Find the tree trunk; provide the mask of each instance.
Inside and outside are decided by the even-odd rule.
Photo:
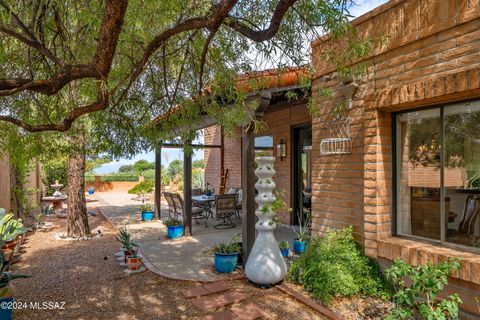
[[[67,236],[76,238],[90,236],[90,231],[87,212],[85,194],[85,183],[84,179],[85,169],[85,157],[84,148],[85,142],[83,136],[74,136],[72,143],[75,149],[70,154],[68,161],[68,174],[67,178],[68,182],[67,192],[68,218]]]

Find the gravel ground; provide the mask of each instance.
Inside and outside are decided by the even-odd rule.
[[[37,310],[31,309],[15,310],[14,319],[118,319],[122,320],[147,319],[203,319],[206,314],[196,310],[194,306],[180,294],[179,290],[199,284],[192,282],[170,280],[147,271],[131,276],[125,274],[114,256],[119,247],[115,240],[116,230],[101,216],[89,217],[92,230],[101,229],[104,236],[100,238],[86,241],[66,241],[54,240],[56,234],[66,230],[66,219],[56,218],[47,218],[47,222],[53,222],[53,228],[48,231],[38,231],[30,235],[23,249],[22,260],[12,267],[12,272],[32,275],[33,278],[15,280],[12,286],[12,292],[17,302],[65,302],[63,310]],[[281,293],[274,288],[264,290],[254,287],[245,280],[237,280],[230,283],[234,290],[247,293],[248,299],[240,304],[254,302],[270,315],[272,319],[326,319],[307,307]]]

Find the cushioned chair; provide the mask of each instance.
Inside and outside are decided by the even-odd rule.
[[[217,195],[215,201],[215,214],[217,219],[221,219],[224,221],[214,226],[214,228],[218,228],[225,229],[234,228],[235,224],[231,221],[231,217],[236,214],[236,210],[237,196],[236,194],[226,194],[222,195]]]
[[[173,193],[172,196],[174,204],[176,216],[181,215],[183,216],[184,212],[184,201],[180,194]],[[205,221],[205,226],[207,226],[207,221],[208,217],[205,213],[203,208],[192,206],[192,218],[196,220],[194,221],[198,224],[199,224],[198,220],[200,219],[204,219]]]

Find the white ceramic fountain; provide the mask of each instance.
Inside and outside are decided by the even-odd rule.
[[[269,206],[267,212],[263,213],[262,209],[265,205],[269,205],[276,199],[272,192],[275,187],[272,177],[276,174],[273,167],[274,157],[257,157],[256,160],[258,166],[254,174],[259,178],[255,186],[258,191],[258,194],[255,199],[258,205],[258,207],[255,213],[258,218],[258,221],[255,226],[258,233],[252,249],[245,267],[245,272],[248,279],[254,283],[267,286],[277,283],[283,280],[287,271],[287,267],[273,232],[277,226],[272,219],[275,214]]]
[[[63,186],[63,184],[60,184],[58,180],[55,180],[55,183],[50,186],[55,189],[55,192],[53,193],[53,197],[58,198],[63,197],[63,195],[60,190]]]

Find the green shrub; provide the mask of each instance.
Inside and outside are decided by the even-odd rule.
[[[129,190],[128,191],[129,194],[135,194],[142,198],[146,196],[146,194],[147,194],[153,191],[153,186],[154,186],[153,182],[149,180],[146,180],[139,183]]]
[[[439,299],[438,295],[448,283],[448,275],[453,271],[458,271],[461,263],[457,260],[449,260],[436,265],[429,263],[415,267],[411,266],[402,260],[396,260],[391,268],[385,272],[388,279],[392,282],[395,289],[395,293],[393,297],[395,302],[395,307],[392,312],[386,319],[390,320],[403,319],[440,320],[454,319],[458,315],[459,305],[462,301],[457,294],[450,295],[445,299]]]
[[[320,299],[328,303],[333,298],[339,296],[345,296],[347,297],[359,294],[373,296],[388,297],[388,292],[385,279],[383,277],[377,264],[365,256],[363,254],[352,236],[352,226],[339,230],[329,231],[325,237],[312,240],[308,245],[306,251],[298,258],[293,263],[289,272],[289,279],[302,285],[306,290],[311,293],[313,297]]]

